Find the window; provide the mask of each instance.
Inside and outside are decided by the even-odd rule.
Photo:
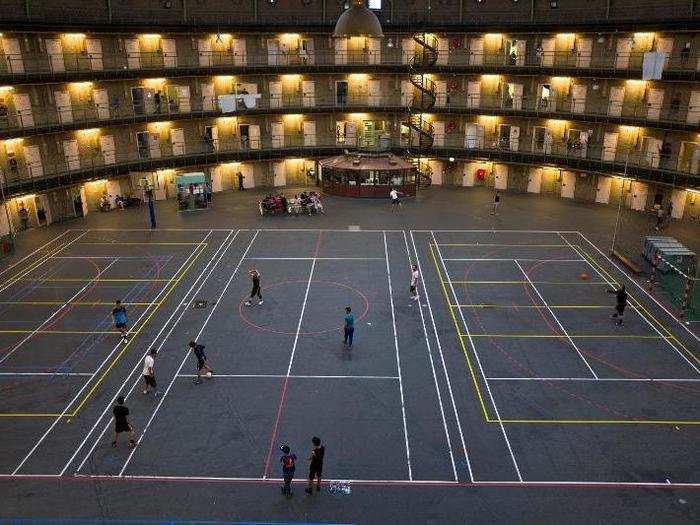
[[[368,5],[370,9],[377,10],[381,10],[382,6],[381,5],[381,0],[369,0]]]

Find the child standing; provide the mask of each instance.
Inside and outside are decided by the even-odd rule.
[[[121,332],[122,336],[122,341],[126,342],[128,340],[127,335],[127,315],[125,307],[122,304],[120,300],[116,300],[115,307],[112,312],[115,327]]]
[[[352,348],[354,333],[354,321],[355,319],[354,314],[351,313],[351,307],[349,306],[345,308],[346,314],[344,318],[344,340],[343,342],[347,349],[351,349]]]
[[[417,265],[412,265],[412,270],[411,274],[410,287],[411,298],[412,302],[416,302],[419,298],[417,290],[417,286],[419,277],[419,271]]]
[[[294,477],[296,460],[297,458],[295,454],[292,454],[289,446],[285,444],[280,448],[283,454],[280,459],[282,469],[284,484],[282,488],[281,487],[282,494],[286,495],[288,498],[292,496],[291,483]]]
[[[118,443],[118,435],[124,432],[129,432],[129,447],[133,449],[136,445],[134,435],[133,427],[128,417],[129,415],[129,409],[124,404],[125,400],[123,395],[117,398],[117,405],[113,408],[113,412],[115,427],[114,437],[112,443],[112,447],[116,448]]]

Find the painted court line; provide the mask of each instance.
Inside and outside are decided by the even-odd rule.
[[[89,372],[79,373],[81,372],[0,372],[0,377],[11,377],[16,376],[20,377],[25,376],[86,376],[90,376],[93,374]]]
[[[291,379],[339,379],[362,380],[398,380],[399,376],[385,376],[363,375],[292,375],[288,376],[285,374],[215,374],[212,378],[283,378],[288,377]],[[177,378],[194,378],[198,376],[195,374],[178,374]]]
[[[401,374],[401,365],[396,324],[395,312],[391,276],[386,235],[386,232],[383,232],[383,239],[386,263],[386,268],[390,303],[394,342],[398,375],[399,379],[399,386],[405,443],[406,453],[406,458],[409,480],[413,480],[411,461],[406,415],[403,385]]]
[[[562,286],[567,285],[584,285],[588,286],[595,285],[609,285],[605,282],[595,281],[540,281],[518,280],[450,280],[445,282],[448,284],[491,284],[498,285],[521,284],[538,284]],[[513,261],[517,263],[517,259]]]
[[[450,308],[481,308],[486,309],[490,308],[503,309],[545,309],[549,308],[554,309],[610,309],[610,305],[533,305],[497,304],[480,303],[478,304],[450,304]]]
[[[371,261],[374,260],[383,261],[385,258],[377,257],[248,257],[249,260],[277,260],[281,261],[292,260],[303,260],[310,261],[314,260],[319,261],[324,261],[337,260],[341,261],[346,260]]]
[[[515,263],[526,278],[532,288],[546,307],[550,314],[579,356],[594,378],[599,378],[576,344],[552,309],[548,307],[547,302],[532,281],[527,273],[517,260]]]
[[[666,339],[662,336],[648,335],[609,334],[530,334],[506,334],[500,333],[494,334],[488,333],[468,334],[459,333],[459,337],[488,338],[554,338],[558,339],[573,338],[598,338],[605,339],[609,338],[616,339]]]
[[[700,379],[659,378],[592,378],[588,377],[584,378],[580,377],[488,377],[488,381],[576,381],[599,382],[700,382]]]
[[[417,302],[425,341],[435,388],[438,400],[438,404],[440,411],[454,478],[455,482],[460,480],[456,468],[449,430],[447,424],[442,398],[442,395],[437,377],[432,351],[422,307],[421,308],[420,299]],[[458,427],[464,448],[465,460],[467,464],[470,480],[473,480],[470,461],[467,454],[461,427],[454,403],[449,377],[446,377],[448,387],[452,400]],[[405,231],[403,237],[408,263],[411,264],[411,255]],[[432,317],[432,311],[425,286],[419,283],[419,288],[423,288],[429,311]],[[420,264],[417,254],[415,259],[419,272],[419,281],[422,281]],[[442,350],[438,339],[438,349],[442,356]]]
[[[444,260],[448,262],[453,261],[493,262],[503,261],[504,262],[513,262],[517,260],[527,262],[585,262],[585,259],[559,259],[523,258],[517,257],[519,258],[445,258]]]
[[[56,237],[45,243],[18,261],[1,270],[0,271],[0,276],[7,272],[16,267],[31,257],[35,255],[51,244],[57,241],[72,231],[70,228]]]
[[[488,394],[497,419],[500,420],[500,414],[490,387],[479,356],[476,350],[475,344],[462,310],[458,310],[469,341],[470,343]],[[519,481],[522,483],[523,479],[504,425],[500,422],[500,428],[506,444]],[[442,259],[442,255],[434,233],[430,232],[434,244],[444,272],[446,280],[450,282],[450,276],[446,265]],[[458,302],[456,293],[451,283],[450,288],[455,301]]]
[[[168,319],[164,322],[146,350],[137,361],[130,372],[121,384],[87,433],[77,447],[60,472],[63,475],[85,445],[102,420],[112,407],[117,397],[122,394],[125,387],[134,375],[138,373],[137,377],[126,394],[124,399],[129,399],[136,386],[141,383],[141,374],[143,361],[150,348],[155,347],[159,352],[187,311],[191,301],[201,289],[228,249],[233,243],[241,230],[236,231],[232,239],[233,230],[229,230],[228,234],[217,250],[185,293],[177,307],[173,309]],[[111,422],[109,418],[76,470],[77,474],[88,460],[110,426]],[[163,333],[177,315],[178,317],[164,336]]]

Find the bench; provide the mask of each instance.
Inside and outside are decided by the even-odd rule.
[[[632,260],[621,252],[617,250],[613,249],[611,252],[611,256],[618,260],[635,275],[640,275],[642,272],[640,265]]]

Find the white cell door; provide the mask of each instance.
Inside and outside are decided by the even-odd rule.
[[[54,97],[55,101],[60,123],[65,124],[73,122],[72,107],[69,92],[65,91],[54,91]]]
[[[309,37],[302,40],[302,45],[305,46],[305,63],[311,65],[315,64],[315,49],[314,38]]]
[[[92,38],[88,38],[85,42],[86,46],[86,52],[90,61],[91,70],[96,71],[100,71],[104,69],[103,62],[102,44],[101,40]]]
[[[284,148],[284,127],[282,122],[272,122],[271,125],[271,132],[272,148]]]
[[[616,54],[616,58],[615,67],[618,69],[626,69],[629,67],[631,51],[632,51],[633,39],[632,37],[621,37],[617,39]]]
[[[334,39],[335,59],[335,64],[340,65],[347,64],[348,60],[348,42],[347,38],[340,38]]]
[[[165,68],[177,68],[177,52],[176,39],[161,39],[161,44],[163,59],[163,64]]]
[[[673,189],[671,196],[671,202],[673,206],[671,213],[671,218],[681,219],[683,218],[684,210],[687,198],[687,194],[685,190],[681,189]]]
[[[668,66],[668,62],[672,52],[674,43],[674,39],[669,37],[658,37],[656,40],[655,51],[665,54],[664,64],[664,68]]]
[[[484,143],[485,133],[483,125],[473,124],[467,124],[465,131],[465,148],[472,149],[480,149],[484,147]]]
[[[346,145],[351,146],[356,146],[357,142],[357,132],[355,124],[351,122],[346,122],[345,127],[345,141]]]
[[[20,46],[18,39],[10,38],[0,38],[0,42],[2,42],[2,47],[8,66],[9,72],[16,74],[25,72],[24,64]]]
[[[304,146],[316,146],[316,125],[315,121],[303,121],[303,128]]]
[[[381,103],[381,84],[380,80],[368,80],[368,106],[379,106]]]
[[[515,66],[524,66],[525,64],[526,44],[526,40],[515,40],[516,62]]]
[[[509,141],[509,147],[511,151],[518,151],[519,147],[520,130],[520,126],[511,126],[510,130]]]
[[[611,133],[605,132],[603,142],[602,160],[611,162],[615,160],[616,156],[616,151],[618,140],[618,133]]]
[[[371,65],[380,64],[381,62],[381,40],[377,38],[367,38],[368,63]]]
[[[201,90],[202,102],[202,109],[205,111],[213,111],[215,108],[215,92],[213,83],[202,83],[200,86]]]
[[[664,89],[650,88],[647,92],[646,100],[647,104],[647,120],[659,120],[660,116],[661,108],[663,103],[664,93]]]
[[[576,175],[569,171],[562,171],[561,197],[566,198],[572,199],[574,198],[576,182]]]
[[[249,135],[250,149],[261,149],[260,133],[260,129],[259,125],[249,125]]]
[[[700,121],[700,91],[692,91],[690,97],[687,116],[686,121],[690,124],[698,124]]]
[[[282,83],[278,81],[269,81],[270,108],[280,108],[283,106],[282,97]]]
[[[21,127],[26,128],[34,126],[34,121],[30,97],[25,93],[18,93],[12,95],[13,102],[19,121]]]
[[[185,144],[184,131],[182,128],[170,129],[170,137],[172,148],[173,155],[178,156],[185,154]]]
[[[93,101],[95,105],[98,119],[109,119],[110,117],[109,99],[107,90],[102,88],[93,90]]]
[[[124,41],[125,45],[125,50],[127,58],[127,65],[128,69],[140,69],[141,65],[140,58],[141,58],[140,45],[138,39],[127,39]]]
[[[480,95],[481,83],[478,81],[469,81],[467,91],[467,108],[476,108],[480,107]]]
[[[244,38],[239,38],[234,41],[233,45],[234,61],[234,65],[238,66],[242,66],[247,64],[246,42]]]
[[[449,39],[442,37],[437,37],[437,43],[438,55],[436,65],[447,65],[449,60]]]
[[[528,180],[527,192],[532,193],[541,193],[542,168],[531,168]]]
[[[436,96],[435,106],[440,107],[445,107],[447,102],[447,81],[443,80],[434,80],[435,86],[435,98]]]
[[[409,64],[413,59],[415,55],[415,41],[411,38],[402,38],[402,64]]]
[[[647,165],[653,168],[658,168],[659,164],[660,156],[660,151],[662,143],[660,139],[649,137],[645,137],[643,141],[645,145],[645,161]]]
[[[484,43],[483,38],[479,37],[480,38],[471,38],[469,41],[469,64],[474,66],[479,65],[483,65],[484,51]]]
[[[24,146],[23,150],[25,162],[29,176],[32,177],[42,177],[44,173],[43,168],[40,150],[38,146]]]
[[[576,38],[576,49],[577,55],[576,66],[580,68],[589,68],[591,63],[592,49],[592,38]]]
[[[180,113],[191,113],[190,90],[190,86],[176,86],[176,90],[178,99],[178,107]]]
[[[591,132],[589,131],[585,131],[580,133],[579,139],[580,145],[580,155],[583,159],[587,157],[587,148]]]
[[[267,39],[268,61],[268,65],[283,65],[284,61],[280,49],[279,41],[275,39]]]
[[[284,161],[279,162],[273,162],[273,185],[276,187],[286,186],[286,166]]]
[[[61,41],[57,39],[45,39],[45,45],[46,51],[49,58],[49,62],[52,72],[61,72],[65,71],[65,65],[63,51]]]
[[[222,170],[221,166],[216,166],[211,168],[210,172],[211,178],[211,184],[212,192],[221,192],[223,189]]]
[[[69,171],[73,171],[81,169],[78,142],[77,140],[63,140],[63,146],[64,154],[67,166]]]
[[[210,39],[198,39],[197,46],[199,65],[202,67],[208,67],[212,65],[212,44]]]
[[[101,135],[99,141],[104,164],[109,165],[115,164],[116,158],[116,152],[114,137],[110,135]]]
[[[507,190],[508,172],[508,166],[500,164],[496,164],[494,167],[494,188],[500,190]]]
[[[555,38],[544,38],[541,43],[542,49],[541,65],[545,67],[551,67],[554,65],[555,51]]]
[[[445,123],[442,121],[435,121],[432,123],[433,127],[433,147],[444,147],[445,143]]]
[[[513,94],[512,96],[513,100],[513,110],[522,110],[523,92],[523,84],[512,84]]]
[[[605,176],[598,176],[595,202],[605,204],[609,204],[612,182],[612,178]]]
[[[551,154],[553,141],[553,137],[551,131],[545,128],[544,132],[544,136],[543,153],[547,154]]]
[[[212,144],[215,151],[219,150],[218,126],[215,125],[210,127]]]
[[[406,80],[401,80],[401,106],[409,106],[412,100],[413,90],[412,84]]]
[[[152,159],[156,159],[161,157],[160,138],[158,133],[148,133],[149,141],[149,157]],[[171,134],[172,137],[172,131]],[[184,144],[184,138],[183,141]]]
[[[621,114],[624,97],[624,88],[616,86],[610,88],[609,96],[608,115],[611,116],[620,116]]]
[[[648,193],[648,185],[640,182],[634,181],[631,186],[631,208],[636,211],[643,211],[646,209],[646,205]]]
[[[579,84],[574,84],[572,87],[572,112],[580,114],[585,112],[587,90],[587,86]]]
[[[302,103],[303,107],[315,107],[315,81],[308,81],[304,80],[306,81],[302,81]]]

